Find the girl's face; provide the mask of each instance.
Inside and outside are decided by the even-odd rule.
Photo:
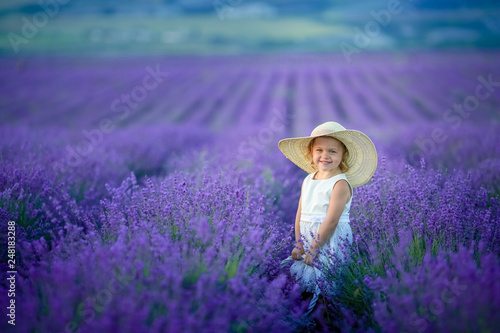
[[[316,166],[319,171],[331,172],[340,171],[339,165],[341,163],[344,151],[343,150],[342,144],[339,140],[329,137],[319,137],[315,139],[312,149],[312,154],[313,162]]]

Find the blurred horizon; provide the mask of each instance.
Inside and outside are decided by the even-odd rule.
[[[342,53],[374,51],[461,50],[497,50],[500,46],[500,5],[494,1],[410,1],[406,0],[380,1],[280,1],[220,0],[210,1],[188,0],[169,1],[151,0],[141,2],[109,0],[103,1],[37,0],[15,1],[8,0],[0,3],[0,56],[59,55],[208,55],[299,53]]]

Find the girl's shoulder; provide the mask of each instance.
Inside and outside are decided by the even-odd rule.
[[[303,178],[302,185],[302,187],[308,183],[309,183],[312,178],[312,176],[314,173],[310,174],[309,174]]]
[[[339,174],[331,178],[335,178],[336,176],[336,180],[334,181],[344,180],[351,186],[350,182],[345,173],[340,173],[342,174]]]
[[[349,188],[350,196],[349,202],[352,198],[353,194],[353,188],[346,175],[345,174],[341,174],[337,176],[343,175],[341,177],[337,177],[339,178],[335,181],[335,183],[340,180],[345,180]]]
[[[303,182],[304,184],[310,182],[314,181],[313,176],[314,178],[315,172],[314,172],[312,173],[311,173],[304,177]]]

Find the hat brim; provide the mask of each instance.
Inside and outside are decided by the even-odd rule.
[[[306,158],[309,142],[316,137],[325,136],[329,136],[337,139],[343,143],[349,151],[349,155],[346,162],[350,169],[345,174],[352,187],[357,187],[361,186],[369,181],[373,175],[377,167],[377,151],[372,141],[364,133],[354,130],[344,130],[331,133],[315,136],[292,138],[283,139],[279,141],[278,146],[285,156],[302,169],[308,173],[312,173],[316,171],[310,164]]]

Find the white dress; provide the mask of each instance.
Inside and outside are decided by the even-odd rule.
[[[311,173],[305,179],[302,191],[302,195],[300,227],[300,232],[305,238],[304,248],[307,252],[322,223],[325,219],[329,205],[331,193],[336,182],[342,179],[346,180],[351,188],[352,194],[352,187],[344,174],[339,174],[328,179],[320,180],[313,179],[315,173]],[[352,200],[352,196],[347,204],[346,204],[333,235],[324,245],[321,249],[317,258],[324,264],[331,265],[333,261],[331,253],[336,253],[339,259],[344,260],[346,251],[352,242],[352,231],[349,224],[349,213]],[[297,280],[302,287],[302,291],[317,292],[317,288],[316,279],[321,277],[322,273],[318,268],[307,265],[302,261],[294,261],[290,268],[290,272]],[[343,243],[343,252],[340,248]],[[331,283],[335,286],[335,280]]]

